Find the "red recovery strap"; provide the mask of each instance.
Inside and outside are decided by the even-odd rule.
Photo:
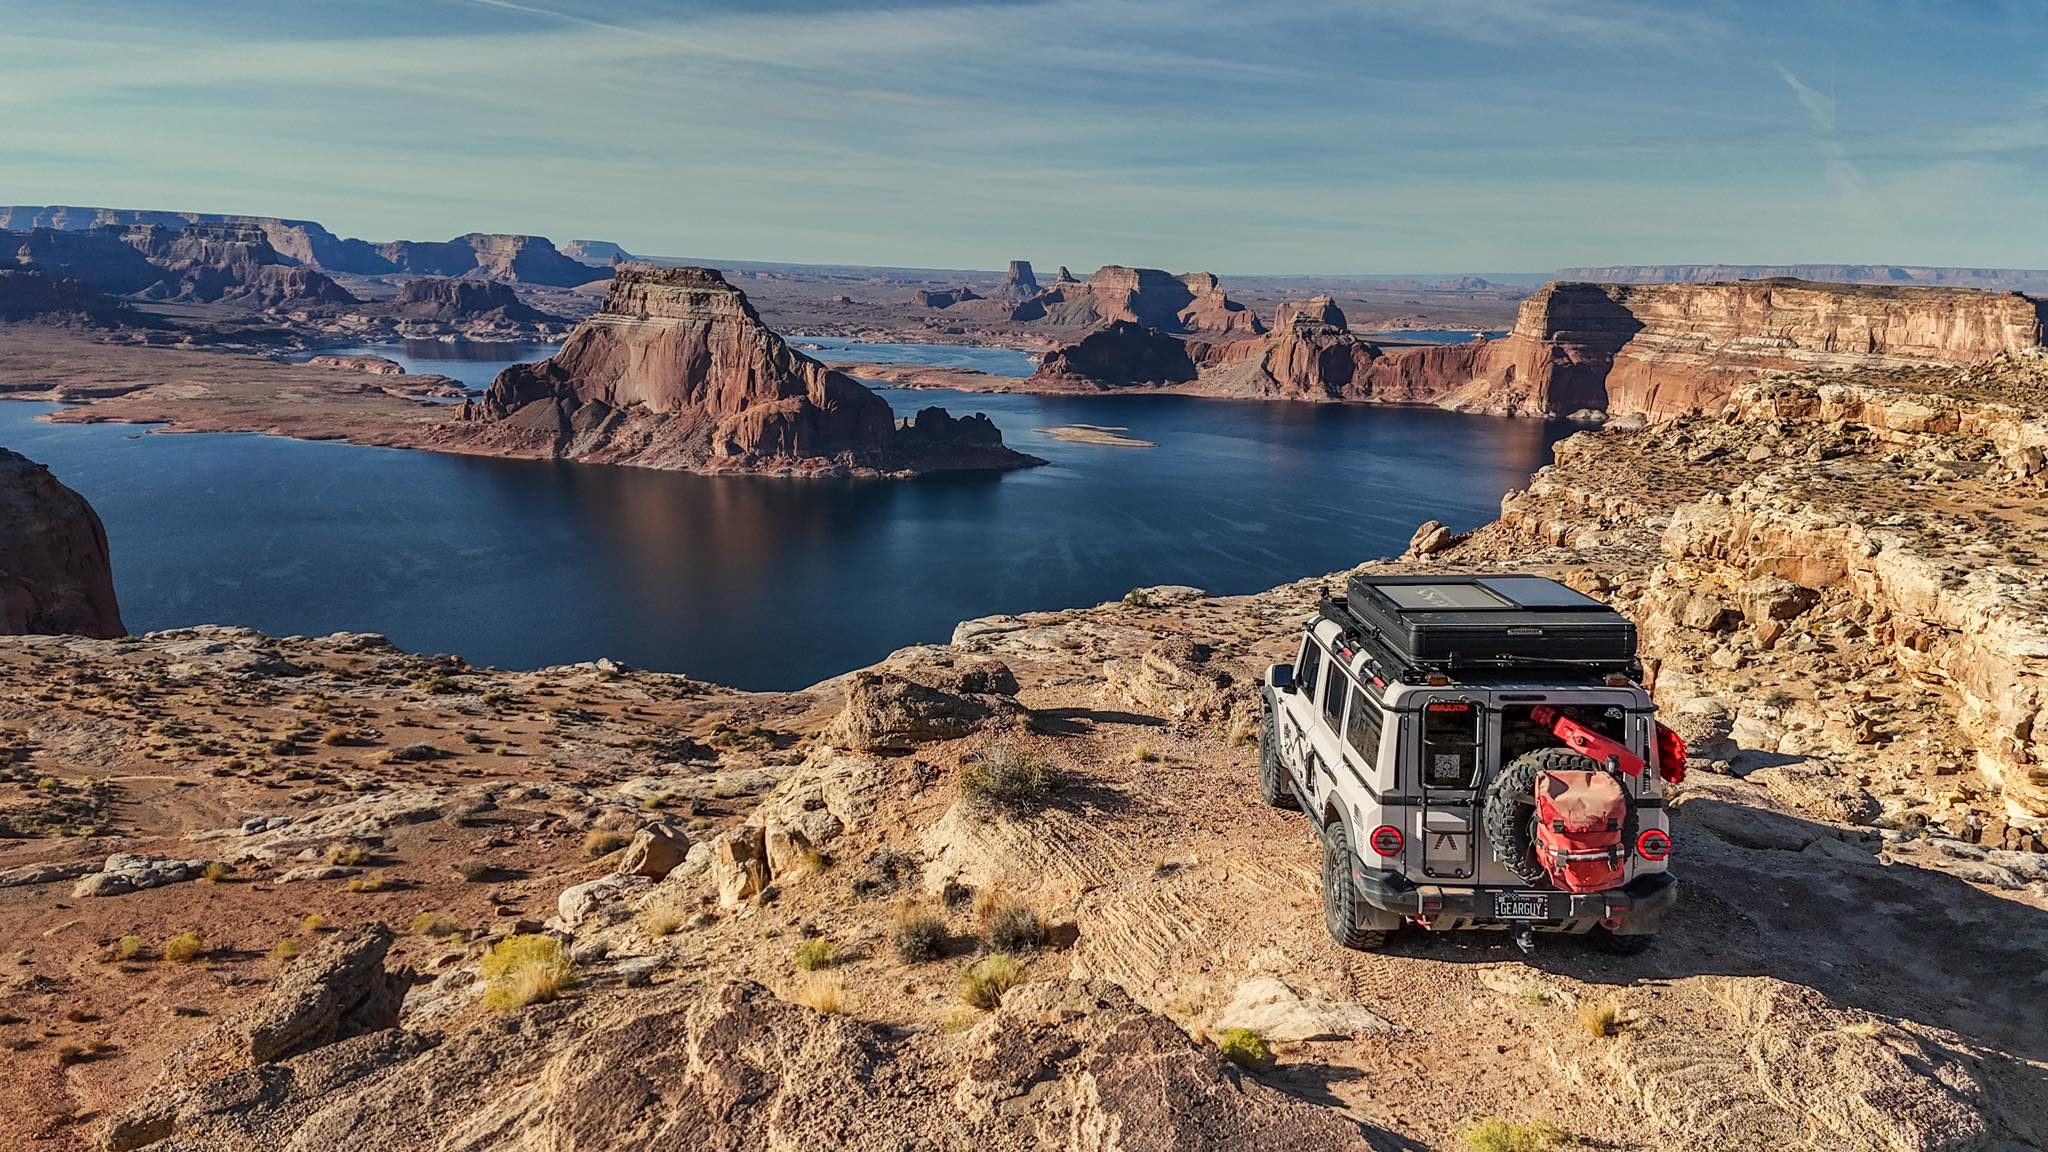
[[[1532,709],[1532,716],[1537,722],[1549,725],[1554,734],[1568,747],[1604,765],[1612,758],[1618,762],[1622,771],[1630,776],[1640,775],[1647,766],[1646,760],[1630,751],[1625,745],[1607,738],[1574,721],[1547,705],[1539,705]]]

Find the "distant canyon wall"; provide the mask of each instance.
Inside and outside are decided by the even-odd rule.
[[[1524,300],[1512,331],[1504,339],[1418,348],[1382,348],[1351,333],[1340,309],[1327,297],[1281,306],[1270,332],[1249,339],[1184,341],[1194,372],[1157,370],[1178,364],[1159,344],[1160,331],[1129,324],[1103,330],[1045,357],[1031,385],[1052,392],[1136,386],[1225,397],[1438,405],[1462,411],[1541,417],[1593,412],[1656,418],[1721,407],[1739,383],[1765,372],[1969,363],[2043,344],[2044,303],[2023,295],[1965,289],[1846,285],[1770,280],[1728,283],[1647,285],[1554,283]]]
[[[1624,284],[1711,283],[1745,280],[1790,278],[1823,283],[1938,286],[2048,294],[2048,270],[2034,269],[1810,263],[1770,265],[1694,264],[1560,268],[1558,280]]]
[[[624,256],[623,248],[601,241],[577,241],[569,254],[559,250],[546,237],[517,234],[470,233],[447,241],[395,241],[379,243],[340,237],[316,222],[272,217],[61,206],[0,206],[0,230],[20,232],[87,233],[112,229],[150,229],[167,237],[195,230],[214,233],[239,229],[260,237],[273,253],[273,261],[332,272],[365,275],[404,274],[475,278],[572,288],[604,278],[614,257]]]

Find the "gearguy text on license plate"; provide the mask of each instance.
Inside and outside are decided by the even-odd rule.
[[[1497,917],[1515,919],[1543,919],[1549,916],[1549,899],[1547,894],[1519,892],[1495,892],[1494,897],[1494,913]]]

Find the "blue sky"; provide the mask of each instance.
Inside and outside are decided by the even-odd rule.
[[[1014,256],[1083,271],[1108,262],[1244,273],[1526,271],[1605,263],[1835,261],[2048,267],[2048,1],[1627,3],[1619,0],[1060,0],[946,5],[527,0],[110,0],[60,4],[0,0],[0,202],[110,205],[303,216],[367,239],[441,238],[472,229],[611,239],[640,252],[721,258],[990,268]]]

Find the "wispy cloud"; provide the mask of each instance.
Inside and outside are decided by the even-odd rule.
[[[1840,195],[1845,206],[1862,213],[1875,213],[1878,203],[1863,172],[1856,164],[1838,133],[1836,102],[1833,97],[1816,90],[1783,65],[1777,65],[1776,70],[1805,111],[1813,133],[1813,142],[1822,157],[1825,177]]]

